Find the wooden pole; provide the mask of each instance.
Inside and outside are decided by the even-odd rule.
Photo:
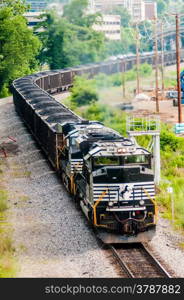
[[[159,89],[158,82],[158,47],[157,26],[157,18],[154,19],[154,23],[155,39],[155,92],[156,108],[156,112],[159,113],[159,107],[158,90]]]
[[[163,29],[163,22],[162,20],[161,27],[161,69],[162,85],[162,99],[164,99],[164,92],[165,88],[164,83],[164,44]]]
[[[179,31],[179,23],[180,23],[178,14],[176,14],[176,56],[177,72],[177,83],[178,99],[178,123],[182,123],[182,113],[181,96],[181,90],[180,73],[180,47],[179,42],[180,38]]]
[[[125,62],[123,62],[122,65],[122,85],[123,99],[126,97],[126,93],[125,80],[125,70],[126,72]]]
[[[140,69],[139,71],[140,67],[140,63],[139,50],[140,50],[139,47],[140,46],[139,43],[139,33],[137,23],[136,26],[136,65],[137,81],[137,94],[141,93],[140,92]]]

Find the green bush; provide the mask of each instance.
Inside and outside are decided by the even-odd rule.
[[[174,223],[175,227],[182,229],[184,229],[184,204],[183,200],[184,190],[184,178],[182,178],[172,177],[170,173],[169,173],[171,177],[170,176],[170,180],[171,184],[161,184],[160,187],[161,192],[157,195],[157,201],[163,205],[166,209],[164,216],[165,217],[171,220],[172,215],[171,214],[171,196],[167,191],[167,187],[171,185],[173,188],[173,195],[172,195],[174,202]]]
[[[111,78],[112,86],[121,86],[122,84],[122,78],[123,80],[122,75],[121,73],[116,73],[112,75],[111,74]]]
[[[104,123],[104,125],[113,129],[119,132],[120,134],[125,135],[126,135],[126,120],[125,113],[123,113],[119,110],[108,106],[97,103],[92,103],[86,110],[81,113],[82,117],[91,120],[96,120]]]
[[[14,249],[11,236],[10,228],[9,223],[7,227],[7,220],[5,211],[7,210],[7,201],[8,195],[6,191],[4,190],[0,190],[0,218],[1,222],[0,227],[0,278],[8,278],[15,277],[16,272],[16,268],[14,258]]]
[[[176,150],[178,147],[180,143],[179,139],[174,133],[164,130],[161,131],[160,142],[161,150],[165,150],[169,151],[169,149],[173,151],[177,151]]]
[[[74,85],[71,90],[71,97],[70,97],[72,105],[78,107],[91,104],[93,102],[97,101],[98,99],[98,97],[96,89],[93,82],[89,80],[84,76],[79,76],[81,77],[76,76],[74,80]]]
[[[83,112],[82,113],[82,117],[91,120],[96,120],[102,122],[109,120],[112,116],[112,112],[110,111],[106,105],[104,105],[97,103],[91,103],[93,104],[89,105],[87,109]]]
[[[165,88],[172,88],[176,87],[177,83],[176,79],[166,78],[164,80],[164,84]]]
[[[147,76],[151,75],[152,71],[152,66],[146,63],[142,64],[140,66],[140,74],[143,76]]]
[[[106,88],[110,86],[112,86],[112,81],[110,77],[103,73],[98,73],[100,74],[96,75],[92,81],[93,81],[95,86],[97,87],[95,88]]]
[[[0,213],[5,211],[7,208],[7,192],[3,190],[0,190]]]
[[[13,246],[12,240],[9,233],[8,234],[7,230],[2,230],[1,228],[0,233],[1,238],[0,241],[0,278],[10,278],[15,277],[17,269],[14,258],[14,250],[15,250]]]
[[[0,98],[4,98],[9,96],[10,94],[9,90],[6,85],[3,85],[3,86],[0,92]]]
[[[125,73],[125,80],[128,81],[132,81],[136,79],[136,74],[135,69],[132,69],[128,71]]]

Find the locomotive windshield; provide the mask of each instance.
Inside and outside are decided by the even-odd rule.
[[[94,166],[116,166],[120,164],[119,157],[95,157],[94,160]]]
[[[125,166],[130,165],[130,167],[136,165],[134,166],[141,165],[147,165],[148,168],[150,165],[150,155],[128,155],[126,156],[112,156],[94,157],[93,160],[93,169],[94,169],[107,166]]]
[[[124,156],[124,164],[148,164],[149,162],[149,156],[147,155],[130,155],[128,156]]]

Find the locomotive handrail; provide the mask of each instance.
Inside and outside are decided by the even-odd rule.
[[[101,201],[102,201],[104,197],[107,193],[108,191],[108,187],[106,190],[101,193],[103,194],[101,194],[96,202],[93,207],[93,213],[94,217],[93,218],[93,222],[96,227],[106,227],[104,228],[108,227],[105,225],[101,225],[97,224],[97,222],[96,209],[100,202]]]
[[[158,217],[158,207],[157,203],[149,194],[147,190],[143,188],[143,189],[145,193],[153,204],[155,208],[155,216],[156,218],[155,223],[157,223]]]

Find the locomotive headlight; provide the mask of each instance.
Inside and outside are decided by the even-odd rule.
[[[144,205],[145,203],[145,201],[144,200],[140,200],[139,203],[140,205]]]
[[[107,204],[111,207],[114,205],[114,202],[111,201]]]

